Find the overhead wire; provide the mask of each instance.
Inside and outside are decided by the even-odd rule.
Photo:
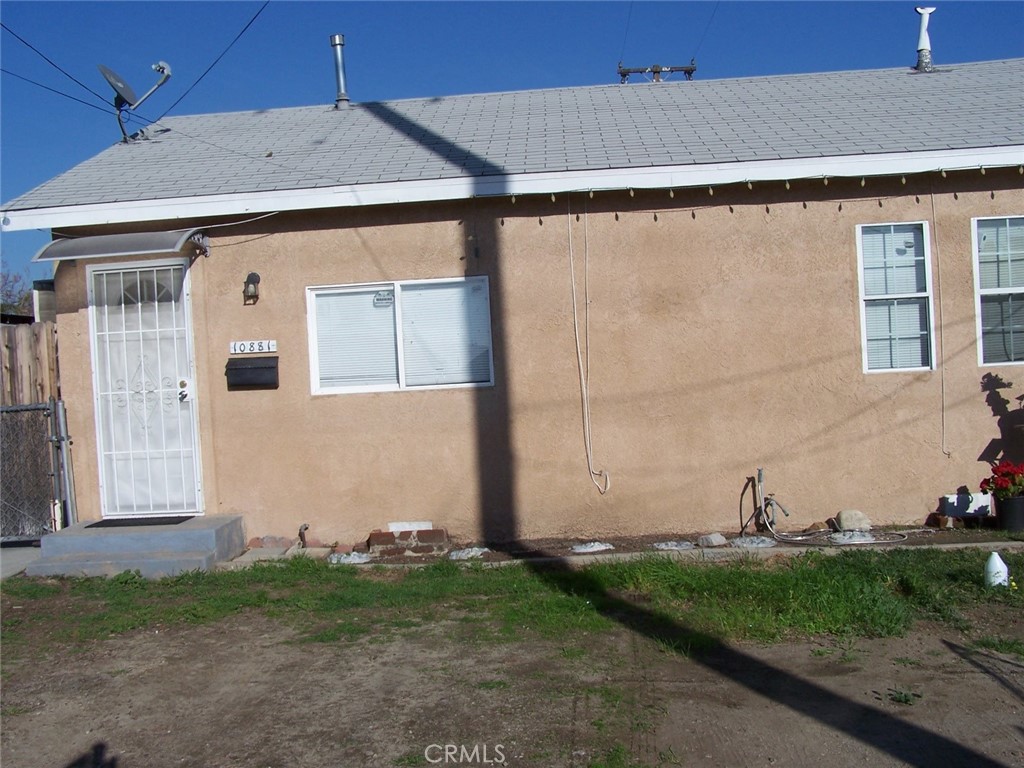
[[[695,59],[701,48],[706,37],[719,6],[720,0],[716,2],[711,15],[706,25],[697,47],[694,52],[693,57]]]
[[[130,112],[131,116],[146,122],[150,126],[155,126],[171,130],[160,122],[173,108],[179,104],[230,50],[253,24],[269,4],[271,0],[266,0],[224,50],[207,68],[199,78],[158,118],[152,120],[139,112]],[[219,150],[252,160],[258,160],[266,164],[290,171],[301,171],[291,166],[270,160],[261,154],[251,154],[218,144],[201,137],[187,133],[179,128],[173,129],[180,135]],[[68,94],[6,69],[0,69],[3,73],[107,114],[117,114],[111,107],[106,109]],[[30,43],[19,36],[5,24],[0,21],[0,26],[38,54],[54,67],[104,102],[109,103],[101,96],[90,89],[61,68]],[[341,184],[343,180],[317,173],[316,178]]]
[[[620,63],[623,59],[626,46],[634,2],[630,1],[623,39],[622,48],[620,54],[619,59]]]
[[[188,133],[178,128],[173,128],[175,132],[184,137],[218,150],[252,160],[257,160],[269,165],[293,172],[300,171],[300,169],[278,162],[272,161],[262,155],[248,153],[210,141],[202,137]],[[0,72],[91,108],[112,115],[117,113],[113,108],[104,108],[73,96],[1,67]],[[345,183],[343,180],[322,174],[317,174],[316,178],[341,184]],[[155,120],[148,124],[171,130],[173,129]],[[145,116],[135,113],[137,117],[146,120]]]
[[[182,95],[165,110],[155,122],[163,118],[181,102],[206,76],[230,50],[247,31],[270,3],[270,0],[266,0],[249,21],[221,53],[193,83],[186,90]]]
[[[24,81],[41,88],[89,107],[103,112],[107,114],[115,114],[114,109],[106,109],[63,92],[13,72],[4,68],[0,68],[0,72],[7,75]]]
[[[97,97],[101,102],[108,103],[107,99],[93,90],[66,71],[38,49],[22,37],[12,30],[9,26],[0,21],[0,28],[8,32],[18,40],[37,54],[53,67],[77,84]],[[13,74],[8,71],[7,74]],[[20,78],[26,80],[28,78]],[[58,90],[54,92],[60,93]],[[45,88],[47,86],[40,86]],[[12,76],[19,77],[17,75]]]

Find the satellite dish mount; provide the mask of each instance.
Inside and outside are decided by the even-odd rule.
[[[118,123],[123,136],[123,141],[128,142],[128,136],[124,126],[123,113],[126,109],[133,110],[139,106],[171,77],[172,72],[169,64],[162,60],[152,65],[152,69],[159,73],[161,77],[153,87],[140,98],[137,98],[131,87],[116,73],[102,64],[97,66],[100,72],[116,94],[113,103],[117,111]]]

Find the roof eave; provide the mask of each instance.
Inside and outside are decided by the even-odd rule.
[[[285,211],[294,211],[375,205],[438,202],[484,197],[628,189],[678,189],[746,182],[778,181],[830,177],[875,177],[949,170],[1024,166],[1024,144],[998,147],[851,155],[689,165],[678,165],[461,177],[244,193],[157,199],[0,211],[2,231],[123,224],[151,221],[168,221]]]

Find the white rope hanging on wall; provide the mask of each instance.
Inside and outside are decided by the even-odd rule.
[[[572,300],[574,331],[580,386],[585,449],[588,468],[591,479],[601,494],[606,494],[610,487],[610,474],[605,470],[595,470],[593,458],[589,389],[589,353],[590,349],[589,326],[589,252],[588,221],[586,201],[584,211],[584,300],[585,308],[584,317],[587,358],[584,364],[580,335],[572,230],[571,195],[567,195],[567,222],[570,275],[572,287]]]

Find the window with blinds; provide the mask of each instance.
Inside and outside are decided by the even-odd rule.
[[[1024,362],[1024,217],[989,218],[974,220],[973,240],[979,345],[979,363],[983,365]]]
[[[484,276],[455,279],[397,282],[381,284],[307,288],[307,298],[312,388],[314,394],[381,391],[461,386],[492,386],[493,372],[488,280]]]
[[[858,249],[861,283],[863,358],[865,371],[919,370],[932,368],[934,359],[930,286],[930,262],[926,227],[924,223],[865,225],[858,227]]]

